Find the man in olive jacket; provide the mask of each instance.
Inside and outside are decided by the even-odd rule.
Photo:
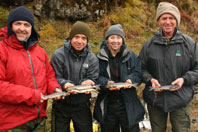
[[[166,127],[168,115],[170,116],[170,121],[172,125],[172,132],[185,132],[189,131],[190,127],[190,106],[189,104],[193,97],[194,91],[193,86],[198,80],[198,48],[196,42],[190,37],[184,34],[178,27],[180,23],[180,13],[177,7],[170,3],[166,2],[162,2],[158,5],[156,17],[160,28],[154,35],[154,36],[145,43],[141,51],[140,55],[142,62],[142,69],[144,82],[147,84],[143,92],[144,99],[148,104],[148,108],[152,129],[153,132],[166,132]],[[167,90],[157,90],[150,91],[149,86],[155,87],[160,87],[166,85],[175,85],[179,85],[175,89]]]
[[[64,91],[70,92],[70,96],[68,96],[63,100],[53,102],[53,115],[56,116],[52,119],[53,121],[52,126],[52,130],[58,132],[70,132],[70,121],[73,120],[75,132],[92,132],[92,118],[90,108],[90,104],[89,100],[91,96],[90,97],[90,93],[81,93],[79,94],[73,93],[67,90],[68,87],[76,85],[80,85],[89,84],[94,85],[98,77],[99,71],[99,65],[97,57],[90,51],[90,47],[88,43],[90,32],[88,25],[83,22],[78,21],[73,25],[68,39],[65,39],[64,46],[56,50],[51,59],[51,63],[55,71],[56,78]]]

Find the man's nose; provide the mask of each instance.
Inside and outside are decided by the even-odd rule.
[[[25,30],[25,27],[22,23],[19,28],[21,31]]]

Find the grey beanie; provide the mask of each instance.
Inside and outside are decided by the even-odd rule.
[[[176,18],[178,26],[180,23],[181,17],[180,12],[176,6],[168,2],[160,2],[157,8],[156,16],[156,20],[158,20],[161,16],[162,15],[165,13],[170,13],[171,14]]]
[[[121,24],[117,24],[115,25],[110,26],[106,33],[105,37],[106,41],[110,35],[117,35],[121,36],[124,41],[125,35],[122,28]]]

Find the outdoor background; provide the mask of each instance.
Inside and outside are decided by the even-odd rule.
[[[52,0],[32,0],[0,0],[0,28],[5,27],[6,25],[8,15],[10,10],[20,5],[24,5],[30,9],[35,13],[35,26],[41,37],[40,40],[39,45],[44,48],[48,55],[50,59],[54,51],[63,45],[64,39],[68,37],[72,25],[76,20],[80,20],[86,22],[90,26],[91,32],[91,37],[89,41],[90,44],[94,53],[98,52],[100,47],[100,43],[103,39],[106,31],[110,25],[120,23],[123,27],[124,32],[126,37],[125,41],[128,48],[134,51],[138,54],[146,40],[152,36],[154,32],[158,29],[158,26],[155,18],[156,8],[160,0],[94,0],[96,1],[88,0]],[[179,26],[182,30],[185,33],[193,38],[197,41],[198,39],[198,0],[166,0],[172,3],[178,7],[181,13],[181,25]],[[198,99],[196,93],[191,105],[192,111],[191,118],[198,118]],[[65,14],[59,16],[56,14],[60,14],[59,10],[61,11],[70,5],[75,7],[70,9],[70,16]],[[48,114],[49,116],[47,126],[48,131],[50,131],[50,123],[51,101],[49,101],[48,110]],[[191,132],[198,132],[198,126],[196,123],[192,123]],[[142,98],[142,92],[144,85],[141,85],[138,90],[138,94],[141,100]],[[50,8],[49,4],[53,4],[55,1],[60,7],[58,8],[51,6],[53,8]],[[86,6],[86,3],[96,3],[97,6],[90,6],[90,4]],[[37,9],[45,13],[38,13]],[[97,13],[92,14],[93,10]],[[73,12],[73,14],[71,13],[71,9]],[[87,14],[90,15],[87,18]],[[77,8],[78,6],[77,10],[73,10]],[[51,10],[56,8],[56,10]],[[85,3],[83,6],[82,3]],[[66,12],[65,10],[62,12]],[[170,132],[170,125],[169,130]]]

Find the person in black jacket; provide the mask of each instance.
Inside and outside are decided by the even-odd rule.
[[[146,84],[146,86],[143,92],[143,96],[148,105],[148,109],[152,128],[152,132],[166,132],[168,114],[170,116],[170,120],[172,127],[172,132],[188,132],[190,128],[190,106],[189,104],[193,97],[194,91],[193,86],[198,80],[198,48],[196,42],[190,37],[184,34],[178,27],[180,23],[180,13],[177,7],[170,3],[166,2],[160,2],[157,8],[156,18],[158,22],[160,28],[154,35],[154,36],[145,43],[140,53],[141,63],[142,61],[142,67],[143,79]],[[150,91],[149,88],[151,86],[155,88],[167,85],[175,85],[179,85],[176,88],[168,90],[161,90],[157,89],[153,91]]]
[[[141,83],[141,65],[140,61],[137,56],[134,52],[127,49],[124,39],[125,37],[121,24],[117,24],[111,26],[107,31],[105,36],[105,40],[101,43],[101,49],[97,56],[99,60],[99,68],[100,70],[98,82],[101,86],[101,91],[97,99],[94,111],[94,118],[101,123],[101,132],[119,132],[121,128],[122,132],[139,132],[139,121],[143,120],[144,113],[144,109],[141,104],[137,96],[136,88],[132,87],[118,88],[109,88],[111,89],[106,88],[106,84],[112,84],[118,82],[124,82],[132,84],[133,83]]]
[[[74,92],[69,91],[67,88],[71,86],[78,85],[83,85],[88,84],[95,85],[99,74],[99,65],[97,57],[90,51],[90,47],[88,43],[90,36],[90,30],[87,24],[83,22],[77,21],[72,27],[68,38],[64,41],[64,46],[56,50],[51,59],[51,63],[55,71],[56,78],[64,91],[70,92],[70,95],[63,100],[55,101],[53,103],[52,116],[53,114],[52,123],[52,131],[61,132],[70,132],[70,122],[72,119],[74,126],[75,132],[92,132],[92,117],[90,109],[90,104],[89,100],[91,96],[90,97],[90,93],[80,93],[78,94]]]

